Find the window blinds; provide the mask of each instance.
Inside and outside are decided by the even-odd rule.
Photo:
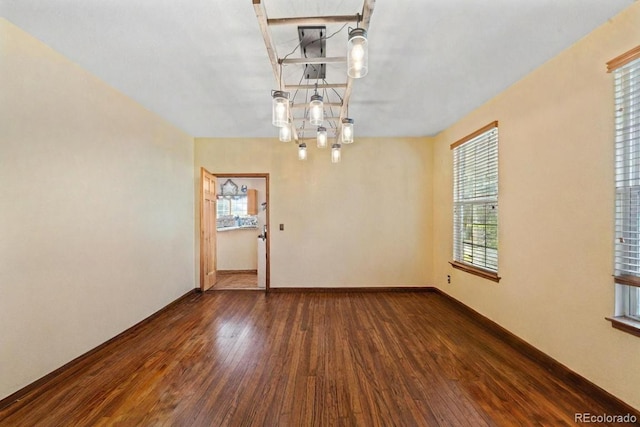
[[[452,145],[454,166],[454,251],[453,260],[494,272],[498,270],[498,129],[496,121],[468,137]]]
[[[640,58],[614,69],[615,89],[615,169],[616,203],[615,229],[616,233],[615,256],[615,274],[617,282],[629,285],[640,286]]]

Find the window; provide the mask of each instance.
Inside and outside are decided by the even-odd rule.
[[[638,287],[627,286],[628,295],[627,298],[628,301],[627,316],[635,320],[640,321],[640,288]]]
[[[454,203],[453,258],[452,266],[498,282],[498,259],[498,121],[488,125],[451,145],[453,152],[454,181],[453,198]]]
[[[244,216],[248,215],[248,206],[247,195],[241,196],[218,196],[217,205],[217,217],[230,216]]]
[[[230,215],[231,209],[231,200],[227,199],[225,199],[219,196],[217,199],[216,209],[217,211],[217,218],[220,218],[227,215]]]
[[[240,229],[253,229],[258,228],[258,222],[256,200],[256,189],[249,189],[247,194],[235,195],[221,195],[217,196],[216,211],[217,216],[216,221],[218,231],[226,231]]]
[[[609,72],[614,73],[615,118],[615,232],[615,270],[614,274],[616,286],[616,317],[612,320],[614,326],[640,335],[640,46],[608,63]],[[626,322],[626,328],[620,326],[616,321]],[[637,332],[629,330],[632,326]]]

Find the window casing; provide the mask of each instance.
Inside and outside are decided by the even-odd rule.
[[[615,246],[614,257],[615,261],[616,303],[616,319],[623,318],[627,321],[640,322],[640,53],[639,47],[610,62],[609,69],[614,75],[615,113]]]
[[[454,225],[453,236],[453,267],[464,269],[465,265],[490,274],[478,274],[485,277],[497,279],[498,263],[498,123],[494,122],[451,145],[453,151],[454,181],[453,198],[454,204],[453,221]],[[471,270],[475,275],[479,272]]]

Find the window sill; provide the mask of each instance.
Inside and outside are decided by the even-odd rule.
[[[607,317],[606,320],[611,321],[612,327],[617,329],[631,334],[640,337],[640,321],[623,316],[618,316],[614,317]]]
[[[622,285],[640,287],[640,278],[635,276],[625,275],[621,275],[623,276],[614,276],[614,282]]]
[[[496,283],[500,281],[501,277],[498,276],[497,273],[485,270],[472,266],[455,261],[451,261],[450,264],[455,268],[486,279],[496,282]]]

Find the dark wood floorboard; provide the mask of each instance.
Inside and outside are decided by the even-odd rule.
[[[164,426],[573,426],[575,412],[613,413],[614,409],[581,394],[461,314],[447,299],[435,293],[415,292],[348,293],[263,293],[238,291],[198,293],[169,309],[139,329],[114,342],[82,361],[77,373],[60,381],[54,380],[0,412],[1,426]]]

